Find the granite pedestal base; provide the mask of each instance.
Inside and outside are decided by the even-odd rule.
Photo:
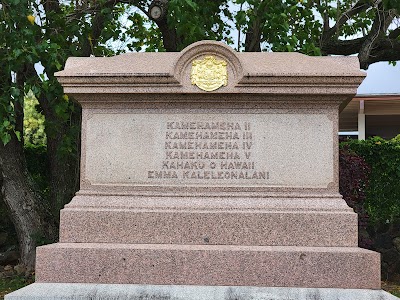
[[[308,199],[286,198],[263,201],[263,207],[257,207],[257,199],[219,199],[203,198],[199,204],[189,197],[182,197],[179,208],[173,198],[148,200],[143,197],[89,197],[77,196],[61,213],[60,243],[39,247],[37,251],[36,282],[64,283],[178,285],[283,287],[380,289],[380,257],[378,253],[357,247],[357,217],[339,197],[330,199],[331,206],[323,206],[323,198]],[[313,207],[306,205],[313,200]],[[149,201],[153,207],[145,207]],[[95,200],[96,205],[90,205]]]
[[[170,286],[156,285],[132,285],[110,284],[81,284],[51,283],[36,283],[5,296],[5,300],[73,300],[77,299],[106,300],[198,300],[311,300],[395,300],[399,298],[381,290],[357,289],[306,288],[266,287],[224,286],[184,286],[174,285]]]
[[[357,288],[380,289],[380,258],[375,252],[355,247],[295,247],[273,246],[242,246],[210,245],[112,244],[58,243],[37,248],[36,282],[136,284],[179,285],[226,285],[308,287],[329,288]]]

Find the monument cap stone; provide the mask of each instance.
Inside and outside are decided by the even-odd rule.
[[[297,94],[353,94],[366,74],[359,70],[357,57],[312,57],[297,53],[238,53],[228,46],[222,43],[213,41],[202,41],[190,45],[181,52],[139,53],[127,53],[113,57],[77,57],[68,59],[64,70],[56,74],[66,93],[70,94],[103,93],[107,94],[146,93],[208,93],[199,89],[190,83],[191,64],[194,60],[206,56],[212,56],[217,59],[225,61],[227,65],[228,79],[228,84],[212,92],[224,94],[228,93]],[[77,95],[75,97],[80,103],[84,103],[89,98],[82,98]],[[252,97],[246,101],[253,101]]]

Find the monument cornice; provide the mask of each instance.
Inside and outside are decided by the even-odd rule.
[[[269,52],[253,53],[239,53],[220,42],[210,41],[200,41],[189,46],[179,53],[168,52],[162,53],[128,53],[113,57],[81,57],[69,58],[63,71],[56,73],[56,77],[64,87],[65,92],[69,95],[98,93],[107,94],[139,94],[144,93],[181,94],[240,94],[244,93],[255,94],[342,94],[355,95],[358,86],[365,77],[365,73],[359,70],[357,57],[312,57],[297,53],[273,53]],[[226,63],[228,77],[227,84],[209,93],[190,83],[192,63],[207,56],[215,58]]]

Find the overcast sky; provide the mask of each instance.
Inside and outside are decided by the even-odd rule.
[[[367,72],[367,77],[363,82],[358,89],[358,94],[400,94],[400,60],[395,67],[394,67],[386,62],[381,62],[372,64],[369,68]]]

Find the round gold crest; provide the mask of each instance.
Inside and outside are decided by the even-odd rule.
[[[225,61],[216,59],[214,56],[205,56],[204,58],[199,60],[195,60],[192,62],[191,79],[192,84],[197,86],[201,89],[208,92],[213,91],[223,86],[226,86],[228,81],[227,66],[227,62]]]

